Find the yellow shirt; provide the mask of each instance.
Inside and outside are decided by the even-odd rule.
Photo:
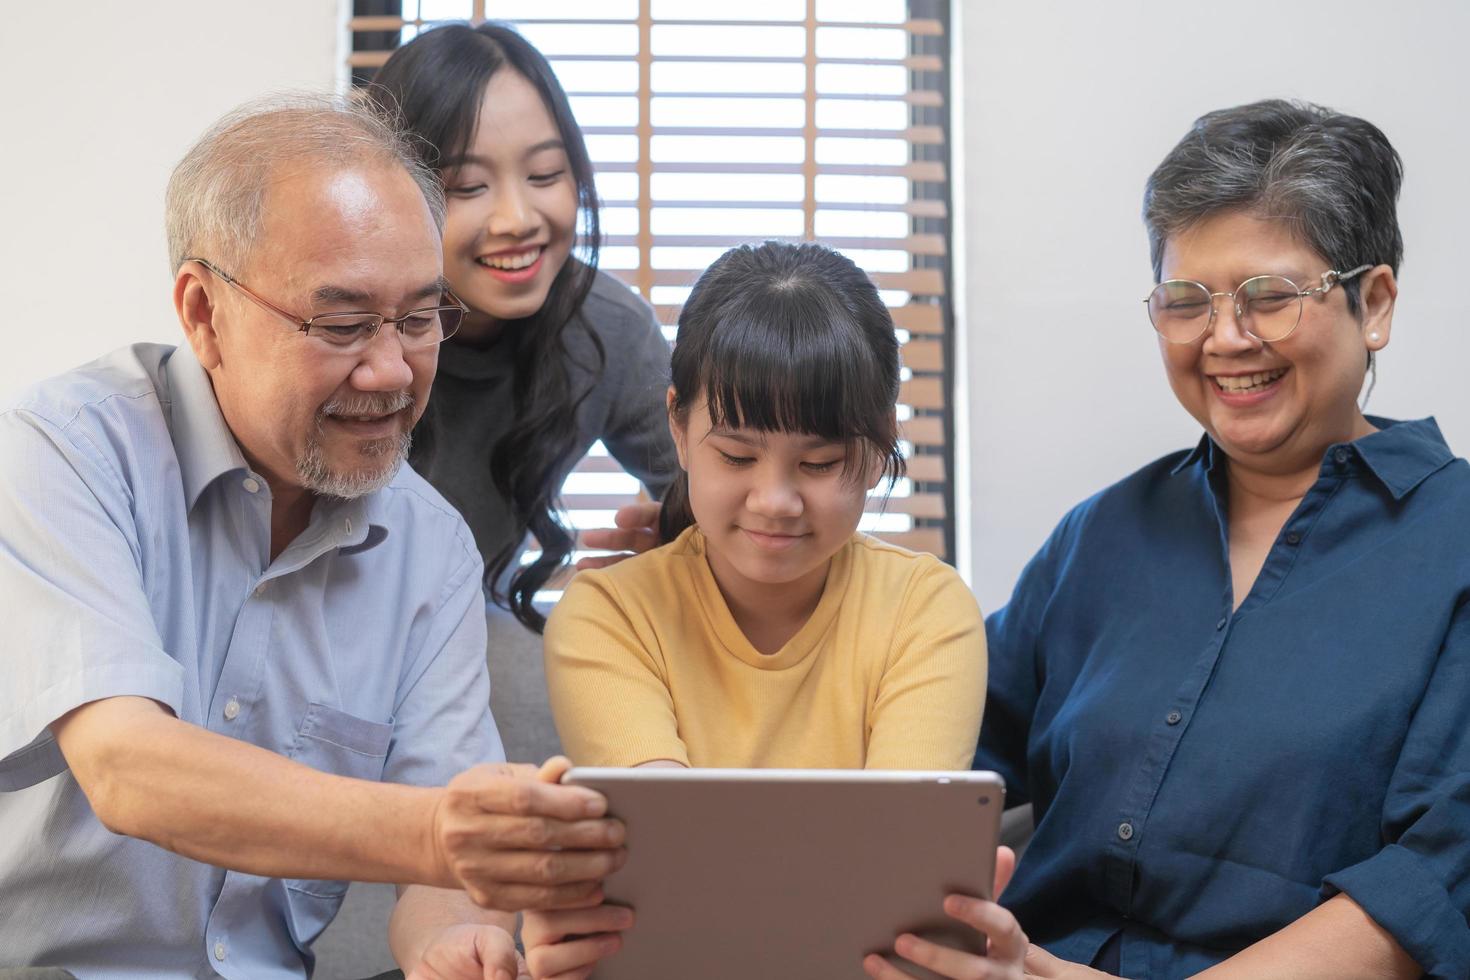
[[[661,758],[701,767],[969,769],[975,748],[986,688],[986,652],[983,622],[976,602],[955,571],[937,559],[857,534],[833,556],[821,599],[809,620],[785,646],[770,656],[756,651],[736,624],[708,566],[702,535],[693,527],[670,544],[606,569],[577,573],[551,616],[544,633],[547,676],[555,723],[569,756],[580,765],[630,766]]]

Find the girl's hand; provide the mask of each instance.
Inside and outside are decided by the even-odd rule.
[[[604,904],[592,908],[524,913],[521,933],[527,962],[534,980],[585,980],[600,960],[618,951],[622,945],[621,931],[633,925],[633,912],[629,908]]]
[[[959,895],[950,895],[945,898],[943,908],[947,914],[987,936],[987,956],[980,957],[925,940],[911,934],[900,934],[895,944],[895,952],[902,958],[952,980],[1019,980],[1026,976],[1026,959],[1032,948],[1014,916],[997,903]],[[866,973],[875,980],[912,980],[912,975],[887,962],[883,957],[873,954],[864,959],[863,966]],[[1000,847],[997,852],[994,894],[998,898],[1011,878],[1016,862],[1014,851],[1007,847]]]

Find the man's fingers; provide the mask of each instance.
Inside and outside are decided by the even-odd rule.
[[[553,785],[533,778],[490,778],[451,788],[451,792],[470,793],[477,807],[487,813],[527,816],[544,816],[566,821],[602,816],[606,809],[606,799],[599,793],[584,787]]]
[[[558,755],[546,760],[536,773],[536,778],[543,782],[555,784],[559,783],[566,772],[572,768],[572,763],[566,756]]]
[[[591,556],[580,559],[575,563],[575,570],[584,571],[610,567],[634,555],[624,552],[619,554],[600,556]]]
[[[562,850],[492,851],[466,860],[459,870],[463,878],[489,880],[508,884],[557,885],[584,882],[598,882],[624,865],[627,855],[625,849],[609,850]]]
[[[567,909],[596,906],[602,904],[603,896],[600,882],[596,881],[550,886],[540,886],[493,881],[482,887],[476,879],[466,880],[465,889],[473,902],[483,908],[506,912]]]
[[[519,972],[518,955],[514,939],[503,928],[480,929],[475,938],[477,952],[484,971],[484,977],[496,980],[513,980]]]
[[[1012,912],[995,903],[961,895],[948,895],[944,902],[944,910],[947,914],[986,935],[989,941],[988,955],[992,961],[1020,964],[1026,955],[1030,943]]]

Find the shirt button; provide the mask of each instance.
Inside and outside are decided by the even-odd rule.
[[[352,534],[352,524],[349,518],[344,521],[345,534]]]
[[[231,697],[223,708],[223,717],[228,721],[232,721],[239,715],[240,709],[240,705],[238,701],[235,697]]]
[[[1223,630],[1227,624],[1229,618],[1223,617],[1217,622],[1216,630],[1218,631]]]
[[[1177,710],[1171,710],[1166,717],[1166,723],[1171,726],[1176,725],[1182,720],[1182,713]]]
[[[225,945],[222,941],[217,941],[214,946],[213,953],[216,959],[220,961],[225,960],[227,951]]]
[[[1334,459],[1338,464],[1346,463],[1348,460],[1349,454],[1347,450],[1339,447],[1334,453]]]
[[[1301,535],[1295,531],[1287,533],[1286,538],[1286,542],[1291,545],[1295,545],[1299,543],[1301,539]]]
[[[253,590],[252,594],[257,598],[262,598],[269,594],[270,589],[270,585],[269,581],[265,581],[258,584]]]
[[[243,488],[249,493],[254,494],[258,492],[261,486],[259,482],[253,478],[246,478],[242,483]]]
[[[1131,823],[1127,822],[1122,822],[1117,829],[1117,834],[1120,839],[1126,841],[1130,840],[1134,835],[1134,829]]]

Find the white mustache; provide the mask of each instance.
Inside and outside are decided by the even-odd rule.
[[[318,412],[318,422],[329,416],[378,416],[398,413],[413,406],[414,402],[413,396],[408,392],[403,390],[390,394],[362,394],[327,402]]]

